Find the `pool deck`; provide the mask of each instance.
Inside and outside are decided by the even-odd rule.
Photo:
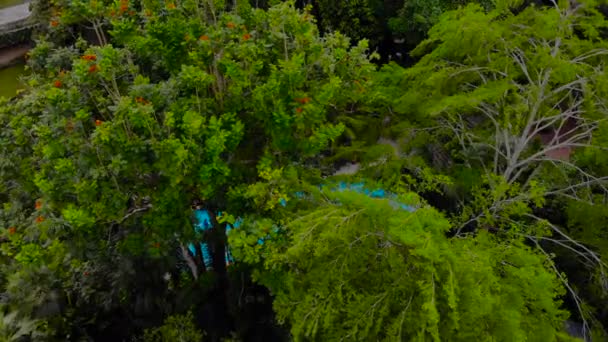
[[[22,4],[0,9],[0,35],[7,34],[13,34],[10,32],[15,32],[26,28],[29,24],[28,20],[31,14],[29,8],[30,4],[27,2]],[[29,46],[20,45],[14,46],[8,46],[0,49],[0,69],[13,65],[17,61],[21,60],[29,49]]]
[[[0,33],[5,30],[9,31],[14,29],[19,26],[20,23],[25,21],[30,15],[29,7],[29,3],[30,2],[18,5],[2,9],[0,9]]]
[[[21,60],[26,53],[30,50],[30,46],[16,46],[14,47],[0,49],[0,69],[13,65],[17,61]]]

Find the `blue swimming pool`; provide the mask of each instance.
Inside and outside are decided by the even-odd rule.
[[[341,182],[336,185],[329,186],[325,185],[318,186],[321,190],[330,186],[330,191],[354,191],[368,196],[372,198],[383,199],[388,200],[393,208],[412,212],[417,209],[407,204],[402,203],[397,200],[397,195],[386,191],[380,188],[367,188],[363,182],[355,183],[351,183]],[[212,228],[210,213],[207,209],[196,209],[194,215],[195,222],[194,227],[195,231],[201,233]],[[212,259],[208,244],[202,241],[200,248],[205,265],[208,269],[212,267]],[[237,229],[242,225],[243,221],[240,217],[232,225],[228,224],[226,228],[227,233],[232,229]],[[225,260],[226,264],[232,264],[234,260],[230,252],[229,246],[226,247]],[[197,249],[194,244],[190,244],[188,247],[193,256],[197,256]],[[302,200],[305,196],[305,192],[295,192],[294,197]],[[287,199],[280,199],[279,202],[283,207],[287,205]],[[257,244],[263,244],[265,239],[259,239]],[[219,215],[222,213],[216,213]]]

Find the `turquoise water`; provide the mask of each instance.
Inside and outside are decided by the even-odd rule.
[[[12,97],[16,94],[17,90],[22,88],[22,86],[18,79],[24,72],[25,64],[20,64],[11,67],[0,70],[0,96],[8,97]]]

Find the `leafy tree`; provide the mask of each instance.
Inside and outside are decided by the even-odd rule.
[[[605,143],[605,78],[603,70],[606,56],[606,43],[601,34],[607,23],[594,1],[579,1],[576,5],[564,0],[554,7],[528,7],[521,11],[512,11],[517,2],[502,1],[496,3],[496,9],[488,13],[477,4],[445,14],[429,32],[429,37],[412,52],[422,58],[412,69],[402,69],[394,65],[386,66],[382,77],[388,99],[394,96],[393,108],[401,116],[401,124],[393,126],[396,131],[405,129],[404,149],[419,156],[421,164],[434,166],[451,176],[457,186],[458,205],[452,207],[457,235],[483,228],[495,231],[516,232],[545,250],[548,243],[575,251],[576,257],[587,261],[599,274],[601,292],[606,293],[606,266],[595,250],[573,239],[582,236],[569,234],[564,228],[568,223],[546,213],[548,209],[569,199],[577,203],[595,204],[606,195],[603,151],[608,147]],[[570,293],[584,322],[592,318],[578,293],[569,287]],[[537,237],[538,232],[547,229],[553,233],[553,237]],[[586,231],[604,230],[605,226],[600,224]],[[435,143],[434,150],[424,145],[429,139]],[[588,239],[584,240],[592,245],[599,245]],[[603,210],[601,204],[593,210]]]
[[[373,46],[377,46],[383,38],[384,33],[385,19],[380,15],[384,5],[381,1],[373,0],[339,1],[325,0],[315,0],[313,5],[318,15],[318,21],[320,28],[327,32],[338,31],[356,40],[365,39],[369,39]]]
[[[473,2],[483,4],[487,9],[492,5],[491,1],[483,0],[478,1],[460,0],[405,0],[402,7],[398,11],[398,15],[389,19],[388,24],[393,34],[405,40],[405,43],[412,47],[423,41],[426,37],[427,33],[432,26],[437,23],[441,15],[446,11],[456,9],[458,6]]]
[[[320,38],[310,16],[285,3],[264,12],[240,3],[231,11],[223,10],[222,1],[189,1],[175,2],[119,2],[99,13],[101,21],[108,27],[110,45],[92,46],[82,39],[65,48],[43,40],[30,54],[30,88],[21,98],[1,105],[1,200],[0,222],[8,241],[2,244],[2,287],[9,298],[3,308],[23,319],[36,319],[39,332],[63,341],[68,334],[89,336],[107,325],[121,326],[127,335],[149,325],[112,317],[137,317],[155,312],[161,316],[185,310],[190,305],[211,306],[212,315],[207,327],[211,339],[216,339],[231,329],[228,269],[224,263],[226,222],[212,215],[213,229],[205,236],[194,236],[190,219],[192,205],[198,201],[212,212],[262,213],[274,207],[288,191],[280,182],[286,166],[304,174],[316,174],[322,155],[348,125],[341,114],[348,111],[365,113],[370,107],[365,88],[375,67],[369,62],[365,41],[351,48],[348,38],[337,34]],[[197,257],[186,252],[179,256],[196,264],[196,271],[176,275],[174,251],[195,240],[208,241],[213,255],[213,270],[206,269]],[[73,1],[59,12],[71,17]],[[161,278],[165,272],[173,273],[169,284]]]
[[[144,342],[150,342],[180,341],[187,342],[198,342],[203,341],[203,336],[196,328],[193,323],[193,317],[190,311],[186,316],[179,315],[168,317],[162,326],[154,329],[147,330],[144,335]]]
[[[274,306],[279,318],[289,322],[294,340],[348,340],[468,341],[475,339],[503,341],[520,340],[558,341],[566,313],[560,309],[558,297],[564,292],[556,274],[549,267],[551,261],[541,254],[524,245],[520,237],[505,242],[486,232],[463,238],[447,238],[446,233],[450,228],[448,221],[430,207],[422,207],[412,213],[394,208],[389,202],[350,192],[336,193],[324,192],[319,204],[303,211],[286,225],[287,237],[271,241],[264,250],[265,269],[256,275],[275,295]],[[415,195],[409,194],[401,198],[419,207]]]

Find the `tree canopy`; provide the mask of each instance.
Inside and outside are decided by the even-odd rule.
[[[597,0],[555,2],[552,6],[529,6],[523,1],[465,2],[404,2],[400,17],[389,23],[378,2],[318,2],[298,8],[295,2],[222,1],[218,0],[134,1],[77,0],[33,3],[34,15],[41,22],[35,46],[28,55],[27,89],[15,98],[0,102],[0,252],[0,333],[7,341],[129,341],[314,340],[513,341],[569,341],[563,324],[568,318],[581,322],[584,337],[605,338],[607,288],[606,265],[606,110],[606,21]],[[388,26],[420,43],[411,54],[420,61],[408,68],[393,63],[378,65],[379,57],[361,37],[376,37]],[[354,191],[330,191],[338,181],[360,181],[396,195],[394,201]],[[208,212],[210,230],[195,230],[194,209]],[[186,245],[207,245],[213,264],[204,264],[202,249],[186,249]],[[341,19],[343,14],[361,19],[350,23]]]
[[[392,207],[387,200],[371,199],[364,195],[345,192],[341,193],[325,193],[326,198],[320,206],[301,214],[286,226],[289,232],[286,240],[269,249],[265,262],[266,270],[258,276],[275,294],[274,306],[279,319],[289,320],[294,340],[339,340],[345,338],[353,340],[464,341],[475,339],[504,341],[511,340],[534,340],[555,341],[566,313],[559,309],[559,297],[564,291],[556,276],[547,266],[548,261],[545,256],[526,247],[520,240],[501,241],[484,231],[474,237],[450,239],[445,236],[451,224],[431,207],[424,207],[412,212]],[[416,199],[409,193],[410,200]]]

